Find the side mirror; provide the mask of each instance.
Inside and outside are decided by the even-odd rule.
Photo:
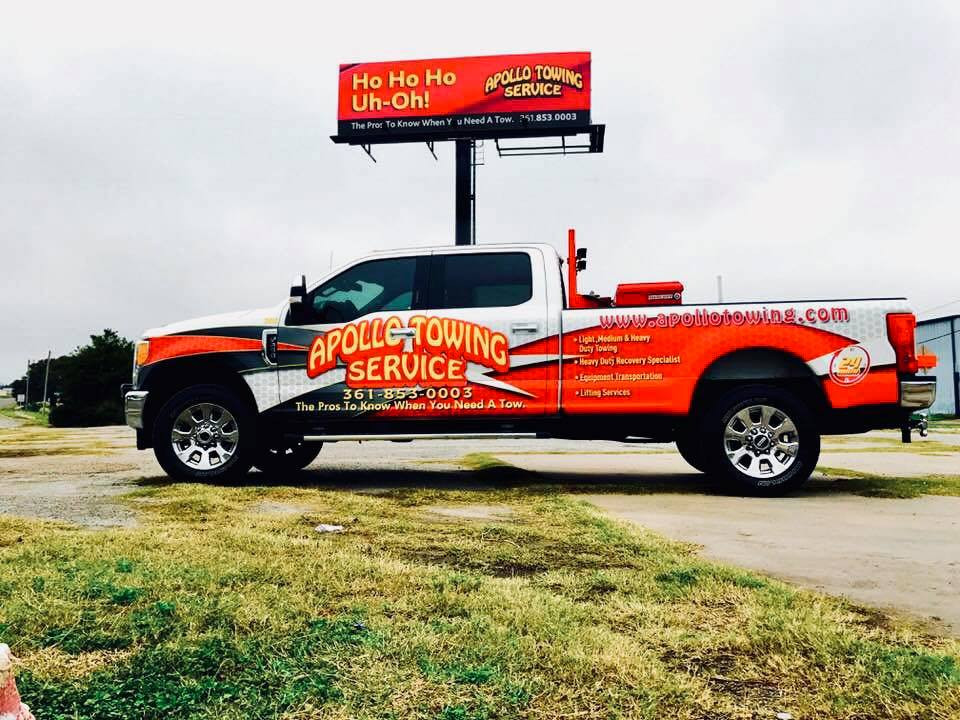
[[[295,284],[291,285],[290,292],[290,306],[298,306],[303,304],[307,293],[305,276],[301,275],[298,284],[295,280]]]

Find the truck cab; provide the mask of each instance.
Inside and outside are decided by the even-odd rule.
[[[203,318],[149,330],[137,345],[133,381],[123,389],[128,423],[137,430],[138,448],[153,448],[166,473],[178,478],[205,479],[242,476],[254,465],[267,472],[292,472],[314,461],[324,443],[360,440],[520,437],[673,441],[692,466],[744,490],[772,494],[798,487],[815,468],[821,434],[904,426],[911,412],[932,404],[936,381],[921,375],[913,341],[914,319],[904,298],[684,306],[681,283],[624,283],[609,297],[578,294],[575,274],[585,263],[571,236],[566,265],[552,245],[532,244],[421,248],[383,252],[362,258],[310,284],[298,282],[284,301],[271,308]]]

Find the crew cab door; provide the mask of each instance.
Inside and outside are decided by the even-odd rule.
[[[368,371],[373,378],[382,373],[382,356],[394,353],[408,341],[410,317],[418,312],[425,300],[429,254],[375,257],[363,260],[324,280],[309,291],[301,308],[281,316],[277,334],[277,372],[280,405],[274,409],[285,421],[312,426],[322,425],[334,420],[353,420],[386,414],[383,407],[408,394],[365,377]]]
[[[452,248],[434,251],[431,261],[422,333],[427,344],[443,346],[450,355],[458,355],[466,360],[466,383],[437,388],[430,409],[431,414],[451,414],[457,417],[530,416],[557,412],[556,388],[557,356],[548,354],[550,344],[544,261],[540,250],[520,248],[468,251]]]

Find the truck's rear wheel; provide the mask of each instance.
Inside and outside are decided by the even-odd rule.
[[[305,468],[316,459],[322,449],[322,443],[306,443],[302,441],[286,442],[280,441],[266,444],[259,449],[254,464],[259,469],[263,472],[272,474],[286,472],[294,472]]]
[[[213,385],[202,385],[188,388],[177,393],[165,403],[157,415],[153,428],[153,446],[158,461],[170,477],[181,480],[204,480],[233,481],[245,475],[252,465],[256,443],[254,430],[255,416],[248,406],[227,389]]]
[[[706,456],[710,471],[735,488],[752,494],[775,495],[786,493],[802,485],[814,470],[820,454],[820,437],[814,416],[802,401],[789,392],[777,387],[757,385],[734,390],[718,400],[705,418]]]

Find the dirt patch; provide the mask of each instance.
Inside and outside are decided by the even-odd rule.
[[[20,423],[12,418],[8,417],[4,415],[0,414],[0,429],[7,429],[19,427]]]
[[[311,512],[311,508],[304,505],[265,500],[259,503],[253,507],[253,512],[264,515],[279,516],[306,515]]]
[[[762,703],[767,704],[782,698],[782,692],[778,687],[765,681],[754,679],[743,679],[733,678],[721,675],[714,675],[709,680],[710,685],[723,693],[732,695],[742,702],[750,704]]]
[[[134,481],[146,474],[156,474],[155,462],[150,454],[136,452],[130,430],[123,428],[54,429],[22,426],[14,430],[4,430],[1,438],[4,452],[0,452],[0,514],[64,521],[89,528],[128,527],[136,525],[136,514],[118,498],[135,488]]]
[[[730,675],[735,671],[737,655],[731,651],[724,651],[716,649],[708,649],[698,652],[692,651],[681,653],[675,650],[668,650],[661,655],[661,660],[672,669],[678,669],[693,675]]]
[[[63,521],[86,527],[131,527],[137,524],[134,513],[115,498],[131,489],[127,485],[114,483],[107,479],[93,476],[84,481],[69,479],[42,481],[18,479],[11,482],[5,479],[0,485],[0,514],[5,514]]]
[[[425,508],[426,512],[448,518],[459,520],[498,521],[508,521],[513,518],[514,512],[510,507],[501,505],[461,505],[457,506],[433,506]]]

